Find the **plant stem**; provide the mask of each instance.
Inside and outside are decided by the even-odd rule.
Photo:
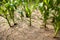
[[[12,12],[13,11],[9,12],[10,17],[13,21],[14,25],[16,25],[15,21],[14,20],[14,11]]]
[[[23,17],[21,15],[21,19],[23,22]]]
[[[44,26],[46,29],[47,27],[46,26],[46,22]]]
[[[14,12],[12,15],[12,18],[14,25],[17,25],[17,23],[15,23],[14,16]]]
[[[53,22],[54,24],[55,19],[53,16],[52,24]]]
[[[30,15],[30,27],[31,25],[31,13]]]
[[[59,28],[57,27],[56,31],[55,32],[54,38],[56,38]]]
[[[10,27],[11,27],[10,23],[6,15],[6,19]]]

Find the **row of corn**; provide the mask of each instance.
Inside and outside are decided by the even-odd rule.
[[[55,38],[58,32],[59,32],[60,26],[60,0],[0,0],[0,16],[4,17],[7,21],[9,25],[10,26],[11,26],[9,21],[9,17],[8,19],[9,16],[11,20],[12,19],[14,23],[15,26],[16,23],[14,19],[14,11],[18,9],[17,8],[20,6],[23,6],[23,10],[19,13],[21,14],[21,18],[24,17],[23,12],[24,11],[26,13],[26,17],[30,19],[30,22],[29,20],[30,23],[30,27],[31,25],[31,15],[33,10],[38,9],[41,13],[43,17],[43,22],[45,23],[44,27],[46,28],[46,24],[48,19],[49,19],[49,14],[54,10],[53,14],[52,12],[53,17],[51,18],[53,18],[53,22],[52,22],[54,26],[55,33],[55,37],[54,35]]]

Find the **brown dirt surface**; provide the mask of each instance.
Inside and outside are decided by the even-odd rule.
[[[0,20],[0,40],[60,40],[60,38],[53,38],[54,35],[54,30],[53,30],[54,29],[52,23],[50,22],[51,20],[47,24],[48,29],[45,29],[45,28],[44,29],[42,24],[44,24],[41,18],[42,16],[40,15],[39,11],[36,12],[35,10],[32,14],[32,26],[29,26],[29,21],[28,20],[30,19],[25,17],[23,18],[23,21],[19,19],[20,18],[20,16],[18,16],[19,14],[17,14],[17,17],[14,18],[17,18],[16,20],[19,19],[18,21],[16,21],[19,24],[14,26],[14,27],[9,27],[9,25],[8,25],[7,21],[1,17],[0,17],[1,20]],[[41,20],[40,19],[41,19]],[[50,23],[50,24],[49,24]]]

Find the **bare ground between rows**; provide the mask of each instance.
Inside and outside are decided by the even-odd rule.
[[[50,24],[50,21],[48,21],[47,26],[49,29],[45,30],[45,27],[44,29],[42,24],[44,24],[42,20],[38,19],[41,18],[41,15],[38,15],[41,13],[37,12],[34,12],[32,15],[32,26],[29,26],[29,20],[28,22],[29,18],[23,18],[23,21],[19,19],[17,22],[17,20],[15,21],[19,24],[17,25],[16,25],[13,27],[9,27],[9,26],[6,20],[1,17],[0,18],[1,19],[0,22],[0,40],[60,40],[60,38],[53,38],[54,34],[53,26],[51,22]],[[19,15],[20,14],[16,14],[17,18],[21,17],[17,15]],[[34,14],[34,13],[38,13],[39,14]],[[39,16],[39,17],[38,18],[38,16]],[[15,16],[15,18],[16,18],[16,17]],[[11,24],[12,24],[12,23],[11,22]]]

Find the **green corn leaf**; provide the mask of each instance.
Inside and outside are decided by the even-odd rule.
[[[48,5],[50,0],[44,0],[45,4],[47,4]]]

